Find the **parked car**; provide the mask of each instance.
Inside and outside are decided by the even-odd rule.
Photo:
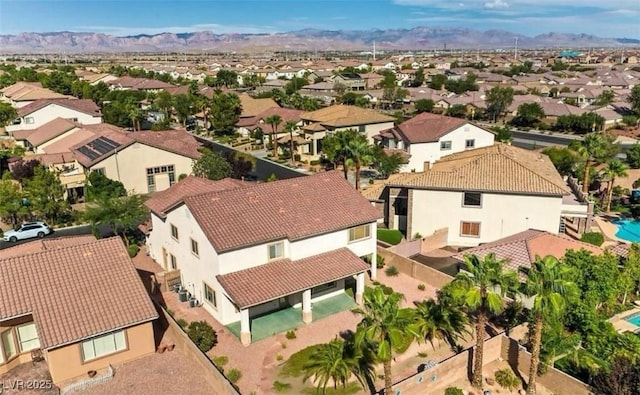
[[[15,242],[19,240],[37,237],[41,238],[52,233],[52,230],[45,222],[38,221],[32,222],[23,223],[20,227],[15,230],[11,230],[4,232],[3,238],[5,242],[6,241]]]

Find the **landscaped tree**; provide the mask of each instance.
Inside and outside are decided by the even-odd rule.
[[[599,105],[608,105],[612,103],[615,98],[615,93],[611,90],[604,90],[599,96],[597,99],[596,104]]]
[[[270,136],[270,142],[272,146],[273,154],[274,158],[278,156],[278,152],[277,150],[278,146],[277,139],[277,134],[278,128],[282,121],[281,115],[274,114],[266,118],[264,121],[271,126],[272,132]]]
[[[144,204],[145,199],[143,195],[132,194],[123,197],[115,198],[102,197],[97,201],[87,206],[84,217],[91,224],[97,237],[97,227],[100,225],[108,225],[114,233],[122,237],[125,244],[129,246],[131,236],[139,223],[143,221],[148,214],[148,210]]]
[[[529,127],[536,126],[541,119],[544,118],[545,114],[543,109],[540,104],[533,102],[535,103],[524,103],[519,106],[517,110],[517,115],[512,121],[513,125],[524,127]]]
[[[429,99],[419,99],[414,102],[414,106],[416,111],[416,113],[431,112],[434,106],[435,106],[435,102],[433,100]]]
[[[22,219],[30,214],[29,207],[23,204],[24,193],[20,189],[19,185],[9,177],[9,173],[6,173],[0,181],[0,218],[5,222],[12,225],[17,225]]]
[[[208,131],[209,125],[209,110],[210,104],[209,99],[205,96],[199,94],[192,97],[193,105],[195,112],[203,112],[203,126],[205,131]]]
[[[171,110],[173,105],[173,101],[171,95],[166,91],[162,90],[162,91],[158,93],[155,99],[154,103],[163,114],[165,118],[164,119],[168,122],[170,122]]]
[[[335,133],[324,138],[322,142],[322,149],[327,158],[337,169],[338,165],[342,165],[343,169],[344,178],[348,180],[348,173],[349,165],[347,162],[347,147],[351,141],[357,138],[360,133],[354,129],[347,129],[335,132]]]
[[[482,370],[483,364],[483,353],[485,334],[485,328],[490,314],[499,314],[503,309],[503,296],[508,292],[514,290],[517,283],[517,275],[514,271],[502,269],[506,261],[497,259],[494,254],[488,254],[482,259],[475,255],[465,255],[466,270],[458,273],[454,280],[454,291],[463,301],[465,305],[474,316],[475,322],[475,329],[476,345],[474,357],[474,367],[472,385],[481,389],[483,380]]]
[[[41,166],[41,163],[37,160],[27,160],[29,161],[20,160],[12,166],[11,174],[12,178],[19,182],[21,186],[24,185],[24,181],[33,177],[35,173],[35,168]]]
[[[295,167],[296,162],[295,158],[296,154],[296,147],[297,145],[294,139],[294,137],[293,132],[298,129],[298,127],[297,122],[291,120],[286,122],[284,126],[284,130],[289,133],[289,139],[291,159],[292,165],[294,165]]]
[[[416,331],[418,338],[430,342],[435,349],[434,340],[440,340],[446,341],[452,348],[456,349],[458,340],[462,338],[464,333],[467,333],[466,326],[468,322],[466,313],[455,305],[442,303],[433,299],[430,299],[418,302],[414,302],[415,306],[414,316],[415,322],[413,323],[412,330]]]
[[[242,110],[239,97],[233,93],[225,93],[219,90],[216,90],[213,95],[211,100],[208,100],[209,108],[208,114],[209,114],[213,130],[219,134],[228,135],[232,133],[237,123]]]
[[[126,196],[126,190],[122,182],[110,179],[101,173],[93,171],[87,177],[88,182],[87,187],[87,201],[97,201],[103,199],[111,199]]]
[[[201,157],[194,162],[192,168],[194,176],[205,178],[212,180],[218,180],[229,177],[231,175],[232,169],[230,163],[220,154],[209,149],[203,149],[201,152]]]
[[[465,105],[461,104],[454,104],[447,109],[446,114],[447,115],[452,117],[461,118],[465,118],[467,114],[467,108]]]
[[[626,161],[630,168],[635,169],[636,169],[640,168],[640,142],[635,142],[626,152]]]
[[[501,127],[497,126],[496,126],[491,129],[496,133],[495,140],[504,143],[509,143],[512,141],[513,135],[510,127],[505,125]]]
[[[566,297],[577,294],[577,286],[569,280],[572,276],[572,268],[562,264],[554,257],[550,255],[543,258],[537,257],[530,268],[522,267],[521,272],[528,277],[522,287],[523,294],[529,297],[533,297],[533,305],[531,311],[533,315],[533,325],[531,347],[531,360],[527,390],[528,395],[536,395],[536,379],[538,372],[542,334],[545,321],[556,319],[566,306]]]
[[[429,88],[436,90],[441,90],[443,86],[447,80],[447,77],[443,74],[436,74],[431,77],[431,81],[429,83]]]
[[[623,261],[621,271],[621,286],[623,294],[621,302],[623,306],[626,304],[628,293],[637,293],[640,279],[640,245],[633,243],[630,248],[627,257]]]
[[[0,127],[8,124],[17,118],[18,116],[17,110],[8,103],[0,102]]]
[[[505,87],[495,86],[486,93],[486,97],[487,111],[491,116],[494,123],[497,121],[498,117],[500,117],[512,102],[513,101],[514,91],[511,87]]]
[[[128,115],[131,121],[133,131],[141,131],[141,120],[144,119],[145,113],[137,104],[130,104]]]
[[[629,174],[627,172],[628,166],[618,159],[612,159],[607,161],[607,165],[604,170],[604,174],[608,181],[608,185],[607,189],[608,193],[606,211],[609,212],[611,208],[611,203],[613,195],[613,189],[616,178],[621,177],[625,177]]]
[[[591,166],[600,164],[612,158],[617,154],[619,147],[615,142],[616,138],[614,135],[597,132],[593,132],[585,135],[583,140],[577,145],[576,150],[583,159],[585,164],[584,168],[583,187],[583,192],[588,192],[589,184],[589,177]]]
[[[172,106],[179,121],[182,125],[186,127],[186,123],[188,119],[192,115],[193,109],[193,103],[191,97],[185,94],[178,94],[172,97]]]
[[[354,309],[355,314],[362,316],[362,320],[358,323],[355,338],[355,342],[358,347],[372,346],[376,355],[376,360],[383,363],[385,386],[385,394],[392,394],[392,384],[391,363],[394,353],[403,349],[415,339],[413,334],[407,332],[413,319],[413,313],[411,309],[401,309],[399,305],[404,296],[395,292],[385,296],[382,287],[366,288],[363,298],[363,307]]]
[[[365,135],[358,135],[357,137],[349,141],[346,147],[346,159],[345,164],[349,167],[353,166],[355,169],[355,187],[358,191],[360,190],[361,168],[372,163],[374,159],[374,154],[373,147],[369,143]]]
[[[634,363],[633,359],[628,357],[618,356],[614,360],[610,369],[602,371],[593,378],[592,386],[596,389],[598,394],[607,395],[625,395],[638,394],[640,390],[640,366],[637,361]]]
[[[640,116],[640,84],[636,84],[632,89],[630,93],[627,98],[627,99],[631,106],[631,108],[636,114],[636,115]]]
[[[373,153],[373,158],[372,167],[378,171],[382,177],[386,178],[395,173],[399,172],[403,164],[407,163],[406,159],[398,152],[386,152],[380,145],[375,145],[372,147]]]
[[[34,170],[34,176],[30,179],[25,179],[25,191],[31,205],[32,210],[43,217],[52,224],[55,224],[60,215],[69,209],[69,204],[64,198],[65,188],[61,183],[57,175],[41,166],[37,166]]]
[[[565,176],[573,174],[580,159],[576,152],[567,147],[554,146],[546,148],[541,152],[546,155],[547,155],[556,168],[557,171],[563,176]]]

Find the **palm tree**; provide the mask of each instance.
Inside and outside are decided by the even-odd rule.
[[[414,313],[416,318],[411,330],[417,331],[417,337],[430,342],[435,349],[434,340],[445,340],[452,348],[456,348],[458,339],[462,338],[462,333],[469,332],[465,329],[467,324],[467,317],[465,313],[454,305],[441,303],[433,299],[418,302],[414,302],[416,308]]]
[[[621,177],[626,177],[627,175],[628,166],[618,159],[612,159],[607,162],[607,166],[604,170],[604,174],[609,181],[608,184],[608,193],[607,206],[606,211],[610,212],[613,190],[613,188],[616,178]]]
[[[128,115],[132,122],[132,127],[133,131],[141,131],[140,120],[143,116],[143,112],[137,105],[133,104],[130,108]]]
[[[400,309],[400,301],[404,298],[402,294],[394,292],[386,296],[381,287],[365,289],[363,300],[363,307],[354,309],[354,313],[362,316],[362,320],[357,326],[355,342],[359,348],[368,344],[372,345],[376,354],[376,359],[383,363],[385,384],[385,394],[392,394],[391,363],[394,353],[403,349],[414,340],[414,334],[407,331],[413,320],[413,309]]]
[[[620,148],[615,143],[615,136],[598,132],[593,132],[585,135],[584,139],[577,145],[577,151],[582,157],[585,163],[583,181],[583,192],[588,193],[590,170],[592,165],[596,165],[614,157]]]
[[[481,388],[483,379],[482,373],[483,361],[483,352],[485,333],[485,328],[489,314],[497,314],[503,310],[503,296],[509,291],[514,289],[517,282],[517,274],[511,270],[502,270],[506,261],[497,259],[493,253],[487,255],[482,259],[475,255],[465,255],[466,271],[460,271],[454,280],[455,285],[454,290],[462,299],[466,307],[475,314],[475,326],[476,346],[474,358],[474,369],[472,383],[474,387]]]
[[[265,122],[271,125],[272,130],[272,134],[270,136],[270,141],[272,145],[273,152],[273,156],[277,158],[277,149],[278,145],[276,139],[278,126],[281,124],[282,120],[281,116],[276,114],[277,115],[272,115],[266,118]]]
[[[341,164],[343,167],[343,171],[345,179],[348,179],[348,172],[349,166],[347,162],[347,147],[351,141],[357,138],[359,134],[357,130],[353,129],[339,130],[333,134],[328,136],[323,139],[322,150],[327,157],[334,165],[336,167]]]
[[[531,360],[527,390],[528,395],[536,395],[536,380],[540,358],[541,341],[545,320],[557,317],[564,308],[566,297],[577,292],[577,286],[572,282],[568,280],[571,276],[572,270],[570,266],[561,264],[556,257],[549,255],[543,258],[537,257],[530,267],[520,267],[521,272],[528,277],[522,288],[524,294],[533,298],[533,306],[531,310],[533,315],[534,327],[532,333]]]
[[[296,144],[294,142],[293,133],[297,128],[298,127],[296,122],[294,121],[287,121],[284,126],[284,130],[289,132],[289,136],[291,159],[292,165],[295,165],[295,148]]]
[[[362,165],[368,165],[372,163],[374,159],[374,151],[372,145],[369,144],[366,137],[362,135],[358,135],[357,137],[349,141],[346,147],[346,159],[345,164],[352,165],[355,167],[355,188],[360,191],[360,173]]]

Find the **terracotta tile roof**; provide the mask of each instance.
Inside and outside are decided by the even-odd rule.
[[[76,342],[121,328],[156,319],[157,314],[121,240],[117,237],[62,247],[0,260],[0,320],[32,313],[42,347],[49,349]]]
[[[378,211],[344,179],[339,171],[317,173],[315,175],[259,184],[248,187],[198,195],[185,198],[185,203],[217,252],[221,252],[281,239],[297,240],[376,221],[381,217]]]
[[[0,90],[4,95],[6,97],[14,101],[26,101],[42,99],[69,98],[69,96],[57,93],[45,88],[43,88],[41,84],[36,82],[19,82],[17,83],[6,87]]]
[[[238,307],[243,309],[298,292],[329,282],[367,271],[370,267],[365,262],[347,248],[342,248],[337,250],[331,251],[295,261],[284,259],[247,269],[223,275],[218,275],[216,278],[231,299]]]
[[[29,135],[33,133],[35,129],[29,129],[27,130],[20,130],[12,132],[12,135],[14,139],[18,141],[22,141],[27,139]]]
[[[396,129],[405,139],[411,143],[425,143],[438,141],[439,138],[463,126],[469,122],[463,119],[424,112],[398,125]]]
[[[64,98],[62,99],[47,99],[37,100],[23,107],[18,109],[18,115],[22,117],[32,113],[45,107],[52,104],[58,105],[64,107],[93,116],[99,117],[101,114],[100,109],[93,101],[85,99],[74,99]]]
[[[548,232],[531,229],[520,233],[466,250],[451,257],[464,263],[464,255],[475,255],[482,259],[490,253],[494,253],[498,259],[504,259],[508,261],[505,268],[517,271],[521,267],[531,267],[531,263],[536,260],[536,256],[543,257],[548,255],[552,255],[559,259],[563,257],[567,250],[579,250],[584,249],[595,254],[599,254],[603,253],[603,249],[590,244],[575,240],[567,236],[563,235],[552,234]]]
[[[22,159],[27,160],[37,160],[46,166],[50,166],[60,164],[66,164],[75,162],[75,157],[73,153],[69,152],[58,152],[60,153],[47,154],[37,154],[26,156]]]
[[[192,135],[183,130],[168,130],[159,132],[149,131],[141,131],[126,134],[131,138],[140,143],[170,152],[194,159],[200,158],[201,154],[199,151],[202,146]]]
[[[236,126],[260,126],[265,134],[272,134],[272,127],[264,120],[273,115],[279,115],[283,121],[279,124],[277,129],[278,133],[282,133],[286,122],[291,121],[298,123],[301,119],[301,115],[303,111],[294,109],[276,107],[270,108],[253,117],[244,118],[240,118]]]
[[[84,141],[96,136],[96,133],[84,127],[79,129],[57,141],[41,149],[48,154],[63,153],[70,152],[71,148]]]
[[[274,100],[270,98],[266,98],[256,99],[246,94],[242,94],[237,96],[240,98],[242,110],[241,117],[251,117],[256,116],[262,113],[271,108],[279,108],[279,106]]]
[[[519,193],[531,195],[556,196],[569,194],[569,189],[547,156],[540,153],[500,143],[491,146],[470,150],[446,156],[435,162],[432,168],[424,172],[393,174],[385,184],[391,186],[441,190],[456,190],[505,193]]]
[[[153,212],[162,218],[166,217],[166,212],[187,197],[210,192],[215,192],[253,185],[253,183],[227,178],[215,181],[204,178],[189,176],[163,191],[152,194],[150,198],[146,200],[145,205]]]
[[[0,259],[4,259],[47,250],[50,250],[72,246],[85,244],[97,241],[94,235],[83,235],[81,236],[50,238],[40,239],[35,241],[29,242],[0,250]]]
[[[631,247],[632,246],[626,243],[619,243],[615,245],[607,248],[607,250],[618,256],[625,258],[628,256]]]
[[[26,140],[34,146],[37,146],[63,134],[72,129],[77,127],[75,123],[69,120],[61,118],[57,118],[35,129],[27,136]]]
[[[382,114],[376,111],[355,106],[343,105],[334,105],[311,112],[304,113],[301,119],[314,122],[318,122],[325,126],[335,127],[333,128],[392,122],[394,122],[395,118]]]

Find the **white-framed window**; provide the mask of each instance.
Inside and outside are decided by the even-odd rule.
[[[95,168],[90,171],[100,174],[104,176],[106,176],[106,172],[104,167],[100,168]]]
[[[463,207],[481,207],[482,205],[482,194],[479,192],[464,192],[463,195]]]
[[[24,352],[40,348],[40,343],[37,332],[35,322],[24,324],[16,327],[17,331],[18,339],[21,352]]]
[[[480,235],[480,222],[468,222],[462,221],[461,224],[460,232],[461,236],[474,237],[479,237]]]
[[[171,236],[174,240],[178,241],[179,239],[179,235],[178,228],[173,224],[170,225],[171,232]]]
[[[124,330],[115,332],[94,338],[83,342],[81,346],[83,355],[83,361],[88,361],[94,359],[120,351],[124,350],[127,348]]]
[[[215,290],[208,285],[208,284],[203,282],[204,296],[205,300],[211,304],[212,306],[217,308],[217,300]]]
[[[284,257],[284,242],[277,242],[279,243],[275,243],[268,245],[268,259],[271,260],[282,258]]]
[[[34,124],[34,118],[32,117],[26,117],[25,119],[25,123],[28,124]]]
[[[440,150],[442,151],[447,150],[451,150],[452,148],[452,141],[441,141],[440,144]]]
[[[475,139],[469,139],[465,140],[465,149],[471,149],[475,148]]]
[[[371,226],[368,224],[367,224],[355,227],[349,229],[349,242],[352,242],[366,239],[370,237],[371,235],[370,230]]]
[[[166,165],[164,166],[159,166],[151,168],[147,168],[146,171],[148,188],[148,192],[155,192],[156,188],[155,175],[158,174],[168,174],[169,182],[169,186],[173,185],[176,181],[175,174],[175,165]]]
[[[174,254],[170,254],[171,269],[173,270],[177,270],[178,265],[177,264],[177,259]]]
[[[3,350],[2,356],[4,361],[8,361],[15,357],[18,353],[15,341],[15,338],[13,334],[13,330],[10,329],[0,334],[0,337],[2,345],[2,352]]]
[[[191,238],[190,240],[191,244],[191,250],[192,254],[198,257],[199,257],[199,246],[198,242]]]

